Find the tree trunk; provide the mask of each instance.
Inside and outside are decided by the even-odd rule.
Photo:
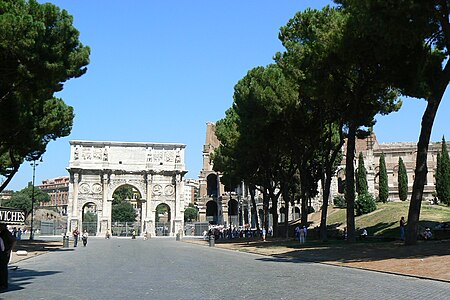
[[[356,128],[355,124],[350,124],[348,131],[347,143],[346,160],[346,186],[347,214],[346,218],[347,224],[347,240],[351,243],[355,241],[355,213],[354,209],[355,201],[355,177],[354,166],[355,150]]]
[[[1,192],[5,189],[19,169],[20,165],[15,165],[13,169],[7,177],[7,178],[0,186],[0,192]]]
[[[433,125],[437,111],[450,79],[450,65],[447,61],[444,69],[440,77],[440,81],[437,82],[432,91],[432,96],[428,100],[427,106],[422,117],[421,130],[417,147],[416,167],[412,193],[408,215],[408,219],[406,229],[405,245],[413,245],[417,243],[418,229],[418,225],[424,186],[425,184],[427,172],[427,155],[430,138]],[[445,36],[448,42],[449,37]]]
[[[21,163],[16,160],[14,156],[14,154],[12,150],[9,150],[9,156],[13,166],[14,166],[12,171],[8,174],[7,178],[0,186],[0,192],[2,192],[7,186],[13,178],[18,171],[20,167]]]
[[[273,225],[273,233],[274,237],[278,236],[278,213],[277,209],[278,201],[278,197],[273,193],[275,192],[271,191],[269,196],[270,196],[272,203],[272,207]]]
[[[289,195],[289,188],[285,186],[284,188],[283,186],[283,198],[285,205],[285,218],[284,222],[285,230],[285,238],[288,239],[289,237],[289,217],[288,219],[289,211],[289,200],[290,202]]]
[[[428,170],[427,169],[427,155],[431,132],[436,114],[443,94],[443,91],[441,97],[437,99],[429,99],[427,106],[422,118],[421,130],[417,147],[417,152],[415,174],[411,199],[409,208],[407,224],[406,228],[405,245],[413,245],[417,243],[418,230],[418,226],[424,187]]]
[[[265,191],[263,194],[263,201],[264,219],[264,223],[263,225],[266,230],[267,234],[268,232],[268,228],[269,228],[268,224],[269,216],[269,200],[268,195]],[[273,228],[271,229],[273,230]],[[273,235],[273,231],[272,232]]]
[[[260,227],[259,223],[258,212],[255,197],[255,192],[256,188],[253,184],[249,185],[249,191],[251,198],[252,207],[254,212],[255,212],[256,222],[257,231],[260,232]]]
[[[307,193],[302,193],[301,200],[301,225],[304,226],[308,227],[307,216],[308,218],[308,213],[307,209],[308,199]]]
[[[331,166],[327,165],[326,168],[324,179],[324,183],[322,184],[323,188],[323,200],[321,216],[320,231],[320,237],[323,242],[327,241],[327,215],[329,198],[330,194],[331,180],[332,180],[331,175]]]

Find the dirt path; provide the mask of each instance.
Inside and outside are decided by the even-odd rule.
[[[216,241],[216,247],[248,252],[288,259],[298,259],[315,262],[350,267],[414,276],[450,282],[450,241],[438,241],[422,242],[414,246],[405,246],[399,242],[367,242],[350,245],[343,243],[334,243],[326,244],[314,242],[301,246],[295,241],[275,240],[263,241],[237,241]],[[185,240],[187,242],[209,245],[205,240]]]
[[[22,260],[31,258],[38,255],[44,254],[50,251],[55,251],[62,248],[62,241],[54,241],[32,240],[34,241],[26,240],[18,240],[13,250],[12,256],[9,264],[13,264],[17,262]],[[17,252],[19,250],[25,250],[27,253],[27,255],[18,255]]]

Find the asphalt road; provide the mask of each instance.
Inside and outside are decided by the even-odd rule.
[[[19,269],[10,272],[10,289],[0,294],[0,299],[249,299],[450,299],[450,284],[442,282],[311,263],[286,261],[269,257],[243,253],[180,242],[173,239],[153,238],[146,241],[115,238],[108,240],[97,238],[90,238],[87,247],[64,249],[22,261],[16,264]]]

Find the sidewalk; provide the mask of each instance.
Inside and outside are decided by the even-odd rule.
[[[405,246],[400,242],[361,242],[353,244],[334,241],[328,243],[322,243],[314,241],[301,245],[296,240],[271,239],[265,242],[258,240],[247,241],[242,239],[233,240],[217,241],[214,246],[233,250],[248,252],[284,259],[300,260],[321,263],[345,267],[351,267],[410,276],[450,282],[450,240],[420,242],[416,246]],[[208,246],[208,241],[184,239],[183,241]]]

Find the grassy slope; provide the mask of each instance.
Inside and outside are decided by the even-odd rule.
[[[391,202],[387,203],[377,203],[377,210],[369,214],[356,217],[356,228],[367,228],[369,235],[389,237],[398,237],[399,231],[399,221],[402,215],[407,219],[409,206],[409,202]],[[420,223],[421,231],[428,226],[432,228],[440,222],[450,222],[450,207],[438,205],[430,205],[423,202],[420,217]],[[329,210],[327,224],[333,227],[345,227],[346,219],[346,209],[331,208]],[[320,221],[320,212],[318,212],[313,214],[309,215],[309,219],[314,222],[315,227]]]

